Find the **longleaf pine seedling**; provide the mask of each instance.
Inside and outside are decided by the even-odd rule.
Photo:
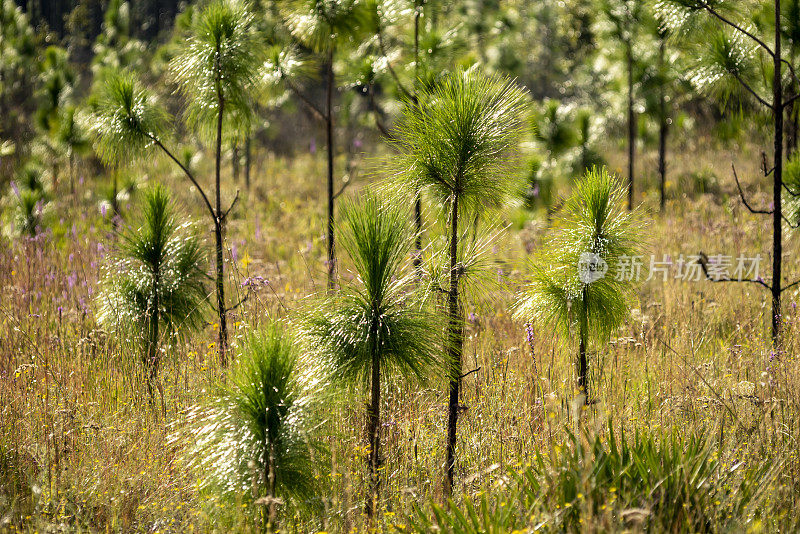
[[[420,92],[416,101],[407,102],[396,127],[394,143],[399,155],[393,159],[395,171],[400,181],[408,186],[413,196],[417,191],[430,193],[446,214],[450,262],[449,270],[447,351],[451,366],[448,374],[449,389],[445,492],[451,495],[455,462],[456,434],[464,336],[464,318],[459,286],[462,268],[459,264],[459,240],[461,219],[471,213],[477,215],[503,203],[509,195],[521,189],[518,177],[508,168],[523,134],[523,113],[527,105],[527,92],[506,78],[494,75],[487,75],[476,69],[451,73],[432,87]]]
[[[589,402],[588,359],[590,341],[602,343],[623,324],[630,312],[630,304],[635,295],[635,279],[621,270],[625,264],[643,253],[641,224],[638,212],[628,212],[625,207],[626,188],[617,177],[608,173],[605,168],[587,171],[583,179],[576,183],[575,188],[565,207],[565,215],[561,220],[556,235],[534,260],[531,285],[519,295],[515,314],[518,319],[534,322],[546,327],[557,326],[568,336],[578,334],[577,384],[585,402]]]
[[[131,334],[141,347],[150,387],[157,374],[162,357],[161,345],[164,339],[202,327],[208,307],[205,266],[205,249],[189,225],[181,224],[166,189],[157,186],[145,192],[141,210],[142,216],[137,225],[122,231],[120,243],[105,273],[98,298],[98,320],[106,328]]]
[[[242,499],[255,505],[260,515],[254,519],[262,529],[271,532],[277,529],[279,506],[284,505],[297,509],[313,502],[321,490],[315,467],[325,456],[325,450],[313,433],[312,406],[321,388],[314,372],[303,370],[293,338],[278,325],[271,322],[246,338],[240,356],[231,368],[231,385],[218,391],[209,405],[196,407],[190,411],[188,432],[189,464],[201,474],[201,487],[237,502]]]
[[[303,331],[308,346],[326,362],[335,380],[368,388],[370,396],[367,412],[367,435],[369,443],[370,488],[365,509],[371,519],[375,512],[379,486],[379,472],[381,465],[380,423],[381,383],[388,377],[410,378],[425,382],[447,368],[438,338],[437,317],[427,311],[424,302],[417,299],[411,290],[415,276],[404,267],[413,242],[408,228],[406,211],[384,203],[369,193],[362,202],[347,205],[343,212],[342,244],[352,261],[356,276],[355,282],[342,288],[339,295],[329,297],[304,320]]]
[[[228,309],[225,298],[223,244],[225,223],[232,206],[223,210],[221,195],[221,173],[223,126],[238,127],[248,122],[250,114],[250,90],[255,84],[259,55],[252,33],[252,16],[243,3],[233,0],[217,0],[204,8],[193,22],[188,40],[181,51],[171,62],[171,70],[187,103],[186,120],[203,137],[213,141],[215,150],[214,204],[189,168],[165,146],[163,134],[170,121],[168,116],[156,103],[151,95],[130,75],[111,72],[94,104],[91,123],[96,140],[96,150],[105,163],[116,163],[142,154],[155,146],[166,154],[184,173],[198,191],[212,221],[215,235],[216,303],[219,318],[218,347],[221,364],[227,364],[226,352],[228,343],[227,320]]]

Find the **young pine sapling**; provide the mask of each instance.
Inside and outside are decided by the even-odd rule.
[[[201,242],[188,225],[182,224],[167,191],[163,187],[157,186],[145,192],[141,211],[142,215],[138,225],[122,230],[120,241],[103,278],[98,299],[98,319],[105,328],[131,334],[134,340],[140,345],[150,387],[157,375],[162,357],[162,342],[170,337],[202,326],[208,306],[204,263],[205,253]]]
[[[213,141],[215,152],[214,204],[188,167],[166,147],[163,133],[170,121],[168,116],[155,102],[151,95],[129,75],[117,73],[109,74],[94,105],[91,124],[96,140],[96,150],[105,163],[112,164],[139,156],[156,147],[181,169],[198,192],[213,224],[215,238],[216,304],[218,315],[218,350],[221,363],[226,365],[228,307],[225,300],[223,245],[225,221],[233,205],[223,210],[221,196],[221,175],[223,126],[236,127],[247,122],[250,114],[250,90],[254,87],[259,58],[251,30],[252,16],[240,1],[234,0],[216,0],[204,8],[192,25],[192,32],[182,50],[172,61],[171,69],[188,104],[186,116],[188,123],[205,138]]]
[[[215,393],[210,404],[193,408],[189,413],[189,430],[184,437],[188,444],[188,464],[199,472],[201,486],[238,502],[242,499],[256,506],[250,508],[258,511],[255,521],[265,532],[277,531],[278,511],[280,505],[291,505],[297,508],[314,500],[320,489],[315,467],[326,455],[322,444],[313,434],[313,405],[318,398],[313,392],[321,389],[314,372],[302,369],[295,340],[277,324],[269,324],[248,336],[231,371],[231,384]]]
[[[459,285],[463,268],[459,260],[459,238],[462,219],[470,213],[479,216],[492,207],[500,205],[509,195],[521,189],[516,175],[508,166],[523,135],[523,113],[527,105],[527,92],[509,80],[473,69],[449,74],[433,87],[420,91],[416,101],[407,102],[395,128],[393,143],[398,153],[392,164],[396,174],[412,195],[429,192],[445,214],[448,237],[449,260],[447,352],[451,366],[448,375],[449,389],[445,492],[452,495],[455,458],[456,434],[464,336],[464,319]]]
[[[620,180],[603,169],[595,169],[587,172],[582,180],[576,183],[575,188],[565,207],[566,215],[560,222],[556,235],[534,260],[531,285],[519,295],[515,314],[517,318],[537,323],[543,327],[559,326],[566,336],[578,334],[577,384],[585,402],[589,402],[589,348],[591,342],[602,343],[622,325],[629,314],[636,280],[632,272],[625,272],[626,265],[631,265],[633,258],[642,254],[642,226],[637,212],[625,210],[626,189]]]
[[[334,379],[370,389],[370,397],[367,409],[367,436],[369,444],[369,462],[370,486],[365,509],[371,519],[376,511],[381,461],[380,428],[381,384],[389,378],[411,378],[424,382],[447,368],[438,338],[437,317],[427,311],[422,301],[417,300],[411,290],[416,276],[404,267],[413,243],[408,229],[406,211],[382,203],[376,196],[367,195],[362,203],[348,205],[343,214],[342,244],[352,261],[356,276],[354,283],[341,288],[340,294],[330,297],[304,320],[303,331],[308,346],[327,363]]]

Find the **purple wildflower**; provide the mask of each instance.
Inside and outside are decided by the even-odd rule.
[[[534,342],[534,329],[531,323],[525,323],[524,327],[526,331],[526,340],[530,348],[532,357],[536,356],[535,355]]]

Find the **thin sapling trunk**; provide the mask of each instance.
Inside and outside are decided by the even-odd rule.
[[[422,206],[421,193],[417,191],[414,204],[415,240],[415,249],[414,266],[417,270],[418,274],[421,272],[422,258],[421,256],[422,252]],[[416,6],[414,18],[414,43],[415,69],[415,78],[413,86],[414,93],[413,99],[416,104],[417,99],[417,89],[419,74],[419,26],[421,6]]]
[[[367,431],[369,442],[370,451],[369,455],[370,489],[366,505],[366,514],[371,520],[374,516],[377,502],[380,479],[379,469],[380,465],[380,360],[377,347],[373,343],[371,369],[371,392],[370,403],[368,407],[368,427]]]
[[[159,352],[158,348],[159,340],[159,281],[160,276],[158,264],[156,265],[153,275],[153,306],[150,317],[150,328],[148,346],[147,367],[149,371],[148,381],[150,390],[152,395],[152,385],[157,375],[159,362]]]
[[[248,191],[250,188],[251,158],[251,138],[252,137],[248,136],[245,142],[245,146],[244,148],[245,152],[244,173],[245,187]]]
[[[773,257],[771,290],[772,296],[772,342],[775,347],[780,346],[781,324],[781,280],[782,258],[782,203],[783,135],[783,91],[781,75],[781,25],[776,22],[775,27],[775,38],[773,62],[773,98],[774,138],[773,200]],[[775,21],[781,21],[781,0],[775,0]]]
[[[587,358],[588,344],[588,314],[586,307],[588,288],[584,287],[582,291],[583,306],[581,310],[579,321],[579,346],[578,371],[578,387],[581,394],[585,397],[584,402],[588,404],[589,400],[588,394],[588,362]]]
[[[629,40],[626,44],[626,53],[628,77],[628,94],[627,109],[628,131],[628,210],[632,210],[634,202],[634,179],[635,157],[635,145],[636,131],[634,105],[633,54],[632,44]]]
[[[232,161],[231,159],[233,182],[238,183],[240,171],[240,156],[238,143],[234,142],[232,149]]]
[[[453,492],[453,487],[455,463],[455,452],[457,432],[457,423],[459,404],[459,393],[461,376],[463,340],[463,318],[461,312],[459,296],[458,245],[458,216],[459,200],[456,194],[453,201],[451,217],[450,256],[450,274],[448,298],[449,322],[449,330],[447,338],[450,363],[448,416],[448,429],[446,459],[446,477],[444,491],[446,496],[451,496]]]
[[[663,212],[665,208],[666,192],[666,150],[668,130],[668,122],[665,83],[662,77],[659,84],[659,140],[658,169],[660,181],[660,210]],[[662,75],[665,67],[665,39],[661,38],[659,46],[659,69]]]
[[[222,93],[219,69],[217,64],[218,75],[217,86],[217,100],[218,106],[215,173],[215,198],[216,204],[214,218],[216,264],[216,282],[217,306],[219,319],[218,348],[220,362],[224,367],[227,363],[227,324],[226,320],[227,312],[224,291],[223,235],[223,226],[221,200],[221,172],[223,115],[225,102]],[[218,46],[217,53],[218,58],[220,53]]]
[[[326,124],[327,152],[327,185],[328,199],[327,222],[328,256],[328,290],[331,291],[335,288],[336,279],[335,281],[336,271],[334,217],[334,150],[333,127],[333,108],[332,104],[334,79],[333,64],[333,48],[328,53],[327,64],[326,112],[325,120]]]
[[[75,190],[74,167],[74,152],[70,147],[68,155],[69,166],[70,184],[70,192],[73,196],[75,194]]]

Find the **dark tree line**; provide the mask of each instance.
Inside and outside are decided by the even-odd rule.
[[[101,33],[104,14],[108,5],[108,0],[17,0],[17,4],[28,14],[34,27],[44,26],[61,39],[77,30],[85,32],[83,36],[92,41]],[[144,40],[154,39],[164,30],[168,30],[185,3],[180,0],[142,0],[130,3],[132,37]]]

